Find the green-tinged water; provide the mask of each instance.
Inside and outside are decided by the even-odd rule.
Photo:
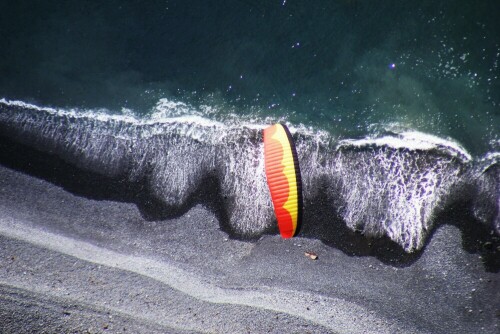
[[[476,155],[500,149],[500,19],[500,1],[386,1],[356,0],[298,1],[284,0],[178,1],[3,1],[0,6],[0,98],[15,99],[46,105],[64,107],[103,108],[118,112],[126,107],[138,115],[147,114],[161,98],[188,103],[196,109],[200,105],[209,105],[212,111],[207,117],[221,118],[228,113],[261,120],[268,116],[313,126],[343,137],[360,137],[377,131],[411,129],[455,139]]]

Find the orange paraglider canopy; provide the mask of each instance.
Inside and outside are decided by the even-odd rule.
[[[290,238],[296,235],[300,226],[302,217],[302,183],[296,151],[294,143],[288,128],[282,124],[276,124],[269,127],[264,130],[264,146],[265,168],[267,180],[281,236],[284,238]]]

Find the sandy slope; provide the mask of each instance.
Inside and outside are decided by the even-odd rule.
[[[255,242],[233,240],[220,230],[215,215],[198,205],[178,218],[165,221],[146,221],[133,204],[94,200],[77,196],[52,184],[0,166],[0,328],[2,333],[55,332],[99,332],[181,333],[185,331],[216,333],[331,333],[491,333],[499,330],[500,274],[486,272],[479,256],[462,251],[460,231],[453,226],[443,226],[435,234],[421,257],[407,266],[386,265],[375,258],[349,256],[316,240],[302,238],[283,240],[276,236],[266,236]],[[303,255],[308,250],[316,252],[320,258],[314,262]]]

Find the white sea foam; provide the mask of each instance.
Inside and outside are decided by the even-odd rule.
[[[98,120],[103,122],[110,121],[118,121],[138,125],[169,124],[174,124],[184,123],[210,127],[231,128],[230,124],[228,124],[207,118],[205,114],[182,102],[176,102],[165,99],[161,99],[153,109],[149,115],[142,117],[137,117],[131,109],[122,110],[122,114],[116,114],[107,109],[87,109],[71,108],[67,109],[43,107],[21,101],[9,100],[2,98],[0,103],[9,106],[15,106],[32,110],[46,112],[54,115],[67,116],[75,118],[89,118]],[[262,129],[267,125],[250,123],[248,124],[238,124],[238,127],[244,126],[254,129]]]
[[[485,161],[492,160],[500,160],[500,152],[488,152],[481,160]]]
[[[430,151],[428,150],[439,149],[444,150],[449,154],[453,156],[458,157],[466,161],[472,160],[472,156],[460,145],[451,139],[445,139],[432,135],[415,131],[401,132],[395,136],[369,137],[362,139],[354,140],[350,139],[341,141],[339,146],[354,146],[358,147],[369,146],[385,146],[397,149],[421,150]]]
[[[271,117],[266,117],[263,119],[252,117],[242,117],[241,115],[231,114],[225,115],[225,121],[220,121],[208,118],[217,113],[214,107],[203,105],[197,109],[183,102],[174,101],[164,98],[160,99],[153,109],[147,116],[139,117],[132,110],[122,108],[122,114],[116,114],[105,108],[95,109],[86,109],[72,108],[66,109],[36,106],[38,105],[16,100],[8,100],[1,98],[0,103],[9,106],[15,106],[32,110],[50,113],[54,115],[67,116],[74,118],[86,118],[93,119],[104,122],[111,121],[123,122],[138,125],[173,124],[188,124],[203,127],[213,127],[223,129],[239,129],[244,128],[252,130],[262,130],[272,124],[281,122],[286,124],[292,134],[296,133],[311,137],[315,137],[319,141],[326,142],[331,136],[327,131],[321,130],[302,124],[295,125],[284,120]]]
[[[127,122],[130,123],[135,123],[139,120],[132,114],[128,112],[125,114],[114,114],[107,109],[103,108],[99,109],[87,110],[75,108],[63,109],[59,109],[48,107],[41,107],[34,104],[28,103],[22,101],[12,100],[7,100],[4,98],[0,99],[0,103],[9,106],[15,106],[31,110],[45,112],[55,115],[67,116],[75,118],[94,118],[97,120],[105,122],[110,120]]]

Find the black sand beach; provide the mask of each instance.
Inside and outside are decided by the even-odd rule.
[[[2,166],[0,172],[0,227],[2,255],[0,268],[2,333],[58,332],[97,333],[143,332],[152,333],[204,332],[209,333],[328,333],[492,333],[498,331],[500,290],[498,273],[486,272],[479,255],[462,251],[461,233],[456,227],[445,225],[437,230],[422,255],[408,266],[392,266],[370,256],[350,256],[317,240],[305,238],[283,240],[277,235],[266,235],[256,241],[236,241],[221,231],[216,217],[202,206],[195,206],[179,218],[159,221],[148,221],[142,217],[136,205],[77,196],[51,183]],[[304,255],[307,250],[317,253],[319,257],[315,262]]]

